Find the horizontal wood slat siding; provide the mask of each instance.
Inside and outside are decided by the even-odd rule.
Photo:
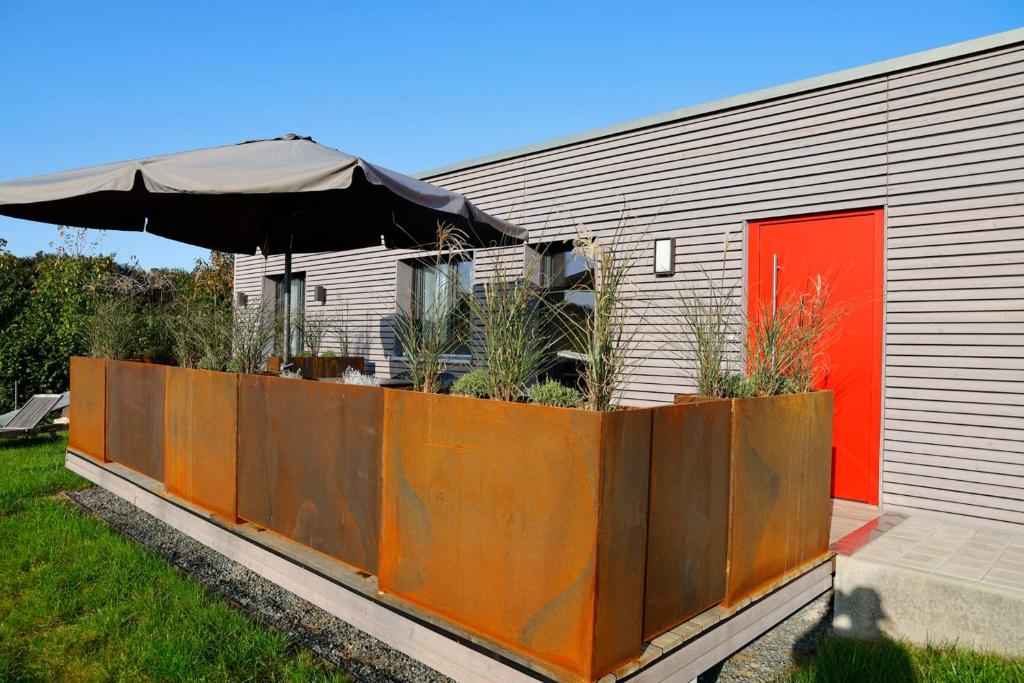
[[[902,72],[550,148],[436,175],[426,180],[466,194],[483,209],[529,228],[534,244],[574,238],[580,224],[607,241],[622,223],[624,211],[639,258],[633,272],[636,291],[628,314],[638,328],[622,402],[639,405],[670,402],[674,393],[692,390],[691,366],[672,323],[671,308],[680,288],[700,287],[702,268],[741,285],[744,221],[825,211],[886,207],[886,307],[883,424],[882,504],[966,514],[983,519],[1024,523],[1024,84],[1024,47],[1017,45]],[[299,255],[294,258],[294,271],[307,273],[307,307],[314,307],[313,284],[328,287],[327,310],[346,308],[359,329],[361,351],[383,376],[403,369],[391,356],[395,261],[410,254],[375,248],[340,254]],[[264,275],[282,272],[281,258],[240,257],[236,263],[236,289],[258,300]],[[656,237],[676,238],[677,276],[667,281],[651,275],[651,242]],[[494,253],[478,260],[474,278],[481,283],[496,266]],[[511,257],[522,263],[522,251],[510,250]]]
[[[1024,241],[1024,129],[1020,125],[1024,109],[1024,59],[1018,48],[930,69],[924,82],[916,73],[890,78],[890,164],[888,169],[886,394],[882,490],[882,504],[952,513],[1005,522],[1024,523]]]

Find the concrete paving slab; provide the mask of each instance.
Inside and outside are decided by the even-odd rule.
[[[937,573],[945,575],[970,581],[979,581],[987,572],[986,567],[973,567],[956,564],[946,563],[936,570]]]

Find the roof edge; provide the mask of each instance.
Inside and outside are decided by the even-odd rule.
[[[476,157],[411,174],[414,178],[423,179],[534,153],[684,119],[865,79],[1013,45],[1024,41],[1024,27],[1006,31],[822,75],[644,117]]]

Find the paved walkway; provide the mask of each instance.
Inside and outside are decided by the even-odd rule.
[[[1018,592],[1024,598],[1024,532],[982,527],[959,522],[949,522],[911,516],[856,551],[854,556],[862,560],[870,560],[946,577],[999,590]]]
[[[849,501],[833,500],[830,542],[833,550],[839,554],[906,568],[990,587],[1024,593],[1024,532],[971,524],[967,521],[949,521],[881,511],[875,507]]]

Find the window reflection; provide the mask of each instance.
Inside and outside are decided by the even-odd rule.
[[[468,318],[468,307],[463,296],[472,291],[473,271],[473,261],[467,259],[447,262],[419,261],[411,264],[413,269],[412,288],[412,309],[417,321],[423,324],[441,325],[449,341],[453,341],[462,332],[461,327]],[[470,350],[464,339],[460,339],[458,344],[453,348],[453,354],[468,355]]]
[[[564,307],[565,313],[577,323],[582,323],[592,314],[595,304],[593,264],[584,256],[573,252],[571,241],[548,245],[543,251],[543,273],[549,301]],[[563,327],[553,325],[551,332],[557,357],[555,363],[548,375],[571,386],[579,386],[579,356],[571,347],[571,342]]]

